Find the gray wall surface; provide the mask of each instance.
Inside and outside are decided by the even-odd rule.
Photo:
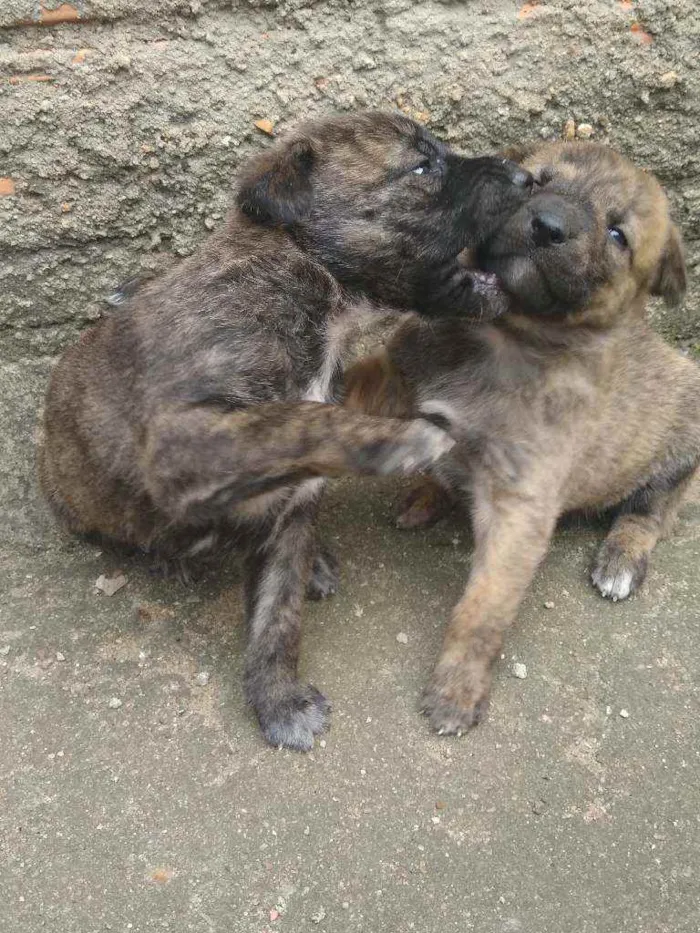
[[[12,488],[19,517],[27,484],[21,467],[50,359],[100,314],[103,296],[126,277],[156,269],[192,251],[225,214],[238,164],[269,141],[267,120],[276,134],[307,115],[369,107],[400,108],[463,151],[484,153],[510,141],[575,133],[611,143],[657,174],[668,189],[688,247],[692,285],[684,310],[656,317],[661,329],[692,349],[700,345],[697,281],[700,270],[700,21],[693,0],[548,0],[527,4],[505,0],[413,2],[406,0],[140,0],[2,0],[0,7],[0,361],[0,388],[6,401],[0,418],[0,480]]]

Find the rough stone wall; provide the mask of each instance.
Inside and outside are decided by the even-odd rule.
[[[406,0],[118,0],[0,0],[0,361],[0,388],[5,396],[4,414],[0,414],[0,479],[22,528],[29,485],[25,466],[32,422],[43,390],[49,360],[101,313],[101,299],[118,282],[189,253],[224,216],[238,164],[280,130],[309,115],[367,107],[399,107],[469,153],[490,151],[509,141],[575,132],[610,142],[659,175],[671,195],[688,244],[691,269],[700,274],[700,22],[693,0],[550,0],[523,4],[504,0],[410,2]],[[696,282],[683,312],[658,317],[659,326],[686,345],[700,344],[700,313]]]
[[[400,107],[464,150],[483,152],[524,136],[560,136],[570,119],[640,160],[669,187],[694,260],[700,235],[700,26],[691,1],[551,0],[522,6],[508,0],[461,2],[257,0],[89,0],[60,4],[55,0],[4,0],[0,14],[2,53],[0,60],[0,247],[2,254],[0,351],[9,360],[55,353],[99,312],[99,298],[123,278],[190,252],[223,217],[238,164],[267,140],[255,121],[270,121],[276,133],[306,115],[369,106]],[[671,322],[676,334],[690,339],[699,318],[692,307]]]

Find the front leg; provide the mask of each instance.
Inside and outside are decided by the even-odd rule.
[[[148,426],[141,461],[147,489],[154,502],[176,521],[202,521],[228,513],[239,502],[311,478],[349,474],[376,475],[417,472],[428,467],[455,444],[444,431],[421,419],[408,421],[376,417],[329,404],[310,402],[277,402],[262,404],[232,412],[200,407],[167,410],[158,414]]]
[[[314,737],[328,727],[330,707],[325,697],[312,686],[301,683],[297,678],[297,666],[300,648],[302,603],[309,580],[316,545],[314,524],[317,504],[308,501],[292,508],[250,547],[246,560],[246,593],[248,642],[245,661],[245,698],[255,710],[265,739],[273,746],[308,751],[313,747]]]
[[[556,511],[545,495],[522,497],[510,493],[492,498],[484,488],[475,490],[474,507],[475,550],[471,574],[463,597],[453,611],[436,668],[422,698],[422,711],[429,717],[432,727],[441,734],[460,734],[478,723],[486,710],[491,682],[491,667],[501,648],[504,631],[513,621],[519,605],[539,563],[546,551],[556,520]]]

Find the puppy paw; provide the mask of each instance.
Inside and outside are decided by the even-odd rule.
[[[614,542],[605,541],[599,551],[595,567],[591,575],[592,582],[603,596],[614,601],[625,599],[637,590],[643,581],[647,570],[648,558],[647,554],[631,555]]]
[[[156,555],[151,557],[148,567],[148,571],[152,576],[161,578],[168,581],[175,580],[188,587],[196,583],[202,574],[202,567],[197,565],[189,558],[180,556],[172,557],[165,557]]]
[[[396,473],[409,474],[425,470],[454,447],[455,442],[445,431],[422,419],[416,419],[408,423],[396,440],[381,445],[382,449],[376,452],[375,471],[383,476]]]
[[[397,527],[406,530],[430,525],[436,523],[448,513],[452,504],[450,497],[440,486],[430,480],[426,480],[413,487],[403,499],[396,522]]]
[[[422,696],[421,710],[429,719],[432,728],[441,735],[460,735],[479,723],[487,710],[491,678],[489,671],[480,665],[464,663],[438,664]]]
[[[326,548],[321,547],[317,553],[312,568],[311,576],[307,586],[306,594],[308,599],[317,600],[328,598],[337,592],[339,584],[339,568],[337,560]]]
[[[314,743],[314,737],[326,731],[330,723],[330,705],[326,697],[312,686],[296,682],[290,682],[284,691],[276,690],[277,696],[271,704],[268,697],[262,706],[256,706],[256,710],[264,738],[272,746],[306,752],[312,750]]]
[[[499,316],[508,309],[508,300],[499,285],[496,276],[473,267],[472,257],[469,251],[463,251],[459,256],[439,267],[434,273],[436,280],[431,297],[431,302],[442,314],[449,313],[465,314],[480,319],[492,319]]]

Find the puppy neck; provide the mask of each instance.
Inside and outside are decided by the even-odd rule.
[[[628,325],[631,321],[644,319],[646,300],[646,295],[639,294],[630,301],[615,302],[609,300],[609,296],[597,296],[582,309],[559,315],[540,316],[513,311],[505,315],[495,323],[506,332],[511,333],[519,339],[545,346],[575,348],[599,343]]]
[[[269,253],[276,256],[301,252],[289,232],[283,226],[264,226],[257,223],[238,210],[234,210],[227,216],[224,232],[224,236],[228,250],[233,250],[237,258],[244,258],[248,254],[258,257],[262,254]]]

